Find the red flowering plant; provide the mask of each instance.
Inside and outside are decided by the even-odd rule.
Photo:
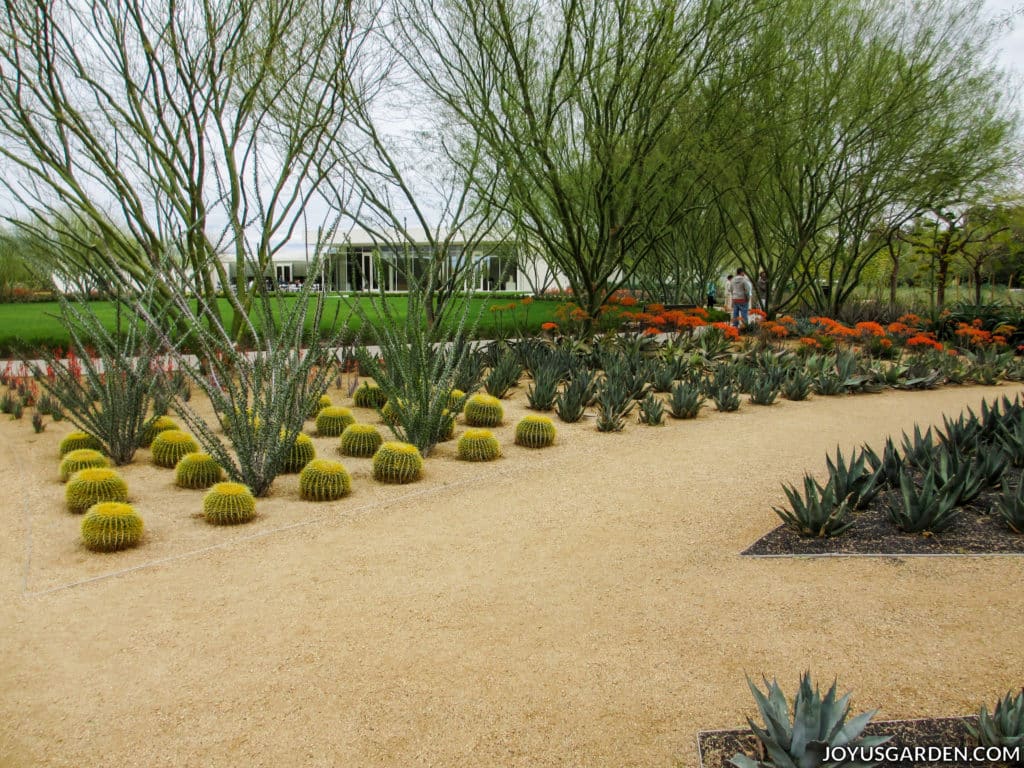
[[[680,346],[684,341],[693,337],[696,329],[708,326],[707,311],[703,308],[693,308],[684,310],[668,310],[655,317],[657,327],[663,332],[669,335],[669,339],[674,346]]]

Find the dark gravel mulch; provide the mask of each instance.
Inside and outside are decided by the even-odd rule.
[[[888,735],[893,738],[884,746],[898,748],[931,747],[966,748],[969,754],[976,743],[965,728],[965,722],[977,725],[976,717],[962,718],[936,718],[871,722],[864,730],[864,735]],[[752,732],[746,729],[720,731],[704,731],[697,736],[702,768],[730,768],[729,759],[738,753],[746,755],[754,759],[762,759],[759,742]],[[884,761],[877,764],[882,768],[906,768],[912,765],[918,768],[926,768],[933,766],[947,768],[966,767],[993,763],[974,763],[969,761],[931,762],[892,762]]]
[[[999,491],[984,492],[968,505],[962,507],[957,519],[950,527],[938,534],[910,534],[900,531],[888,518],[887,503],[898,501],[899,491],[888,490],[878,494],[870,509],[851,513],[854,525],[839,536],[823,538],[801,537],[786,526],[779,526],[760,539],[741,554],[751,556],[823,555],[828,554],[853,555],[913,555],[936,554],[958,555],[997,554],[1024,554],[1024,535],[1013,533],[994,508]]]

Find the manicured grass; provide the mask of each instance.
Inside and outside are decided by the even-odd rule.
[[[0,304],[0,357],[11,357],[41,347],[68,347],[69,337],[57,301],[26,304]],[[559,303],[555,301],[535,301],[528,305],[507,296],[480,296],[471,298],[470,322],[478,318],[476,337],[491,338],[537,332],[542,323],[552,320]],[[377,315],[368,296],[351,297],[329,296],[326,302],[321,331],[325,335],[331,335],[339,327],[348,328],[343,338],[349,343],[359,335],[361,322],[352,305],[357,301],[371,318]],[[93,301],[88,305],[106,327],[113,330],[116,325],[116,308],[111,302]],[[403,296],[388,298],[390,311],[397,318],[404,319],[407,302]],[[232,317],[230,305],[222,299],[219,307],[226,321]],[[279,299],[284,303],[295,301],[295,296]],[[311,315],[307,320],[307,329],[313,324]]]

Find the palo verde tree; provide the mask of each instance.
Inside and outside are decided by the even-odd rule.
[[[716,177],[726,200],[722,209],[730,218],[729,243],[751,273],[767,272],[771,313],[805,301],[819,311],[836,312],[856,288],[865,267],[887,242],[885,234],[921,212],[960,200],[979,184],[996,182],[1017,159],[1013,141],[1016,119],[1002,104],[1003,77],[988,64],[989,27],[978,19],[976,4],[928,2],[909,7],[889,0],[845,1],[825,4],[802,0],[787,0],[774,6],[739,62],[740,82],[748,84],[750,97],[735,101],[735,112],[724,111]]]
[[[369,236],[382,258],[375,265],[396,276],[396,287],[419,292],[420,306],[430,326],[442,322],[451,311],[456,294],[472,288],[479,269],[493,258],[506,262],[511,251],[507,232],[498,227],[503,209],[494,203],[495,180],[484,175],[484,157],[480,140],[466,145],[450,144],[442,129],[431,126],[428,115],[409,114],[413,104],[388,104],[383,100],[389,89],[381,86],[371,95],[355,95],[344,158],[352,187],[348,196],[341,195],[333,202],[338,211],[359,225]],[[382,83],[394,87],[390,92],[400,92],[400,82],[410,79],[394,73],[405,65],[401,45],[386,36],[387,27],[377,27]],[[403,109],[406,119],[430,128],[385,132],[381,126],[393,121],[380,116]],[[369,290],[374,286],[352,286]]]
[[[425,0],[401,0],[396,25],[411,69],[438,105],[439,112],[465,147],[481,146],[485,165],[495,182],[493,190],[480,189],[508,211],[527,246],[538,250],[552,268],[561,271],[583,309],[593,318],[610,293],[626,282],[647,256],[648,233],[642,228],[646,199],[670,194],[686,164],[665,154],[665,139],[679,123],[683,98],[714,70],[754,17],[755,2],[648,0],[612,0],[605,2],[519,0],[453,0],[442,5]]]
[[[305,208],[341,177],[339,154],[353,83],[349,75],[361,53],[368,13],[353,0],[83,0],[8,0],[0,27],[0,154],[7,167],[0,181],[29,217],[13,224],[34,229],[30,219],[47,223],[33,230],[57,248],[65,236],[90,253],[91,268],[135,287],[148,284],[153,271],[168,269],[200,297],[213,322],[220,311],[213,297],[217,283],[227,287],[233,278],[221,257],[233,262],[240,291],[231,295],[236,333],[240,333],[261,281],[245,294],[246,271],[262,276],[275,252],[302,225]]]

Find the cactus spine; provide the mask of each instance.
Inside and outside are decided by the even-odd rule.
[[[85,469],[96,468],[105,468],[109,466],[109,460],[98,451],[90,449],[78,449],[67,453],[61,461],[59,469],[62,482],[67,482],[75,473]]]
[[[299,478],[300,497],[305,500],[314,501],[328,501],[335,500],[347,495],[351,492],[351,479],[347,470],[340,462],[323,459],[313,459],[301,471]]]
[[[414,482],[422,476],[423,460],[417,448],[411,444],[395,441],[390,441],[382,444],[378,451],[374,454],[372,463],[374,479],[384,483],[402,484]]]
[[[316,416],[316,428],[318,436],[329,437],[339,437],[346,428],[355,422],[355,418],[349,408],[330,406],[322,409]]]
[[[387,400],[387,398],[383,391],[378,387],[365,384],[354,392],[354,404],[356,407],[377,409],[383,407]]]
[[[493,461],[501,456],[501,450],[498,441],[490,431],[485,429],[468,429],[460,438],[457,445],[458,457],[463,460],[474,461]]]
[[[339,446],[339,452],[347,456],[368,458],[374,455],[383,442],[383,437],[374,425],[355,423],[345,428],[341,435]]]
[[[115,502],[128,503],[128,490],[126,482],[116,471],[108,468],[91,468],[82,470],[72,475],[66,487],[65,498],[70,512],[77,514],[82,514],[95,504],[103,502]]]
[[[99,439],[85,432],[79,431],[75,431],[70,433],[61,440],[59,447],[59,455],[62,458],[72,451],[84,449],[99,451],[103,451],[103,445]]]
[[[174,468],[179,460],[187,454],[199,451],[197,443],[190,435],[180,430],[171,429],[162,431],[154,438],[151,447],[153,461],[157,466],[165,468]]]
[[[547,417],[538,415],[528,415],[517,424],[515,434],[515,444],[530,448],[540,448],[547,447],[553,444],[556,434],[556,429],[551,419]]]
[[[175,469],[175,482],[179,487],[191,489],[204,489],[209,487],[223,479],[223,470],[213,457],[205,453],[199,452],[193,452],[185,455],[177,463]]]
[[[242,484],[233,482],[222,482],[216,484],[208,491],[203,500],[203,509],[205,518],[209,523],[217,525],[232,525],[246,523],[255,518],[255,500],[249,488]]]
[[[464,409],[466,424],[473,427],[495,427],[501,424],[504,416],[503,407],[498,399],[490,395],[479,393],[470,398],[466,403]]]
[[[126,503],[110,501],[98,503],[89,508],[82,521],[81,534],[84,545],[90,550],[107,552],[121,550],[135,545],[140,541],[144,528],[142,519],[132,507]]]
[[[297,473],[315,457],[315,448],[310,437],[304,434],[299,433],[291,447],[282,467],[282,471],[286,473]]]

